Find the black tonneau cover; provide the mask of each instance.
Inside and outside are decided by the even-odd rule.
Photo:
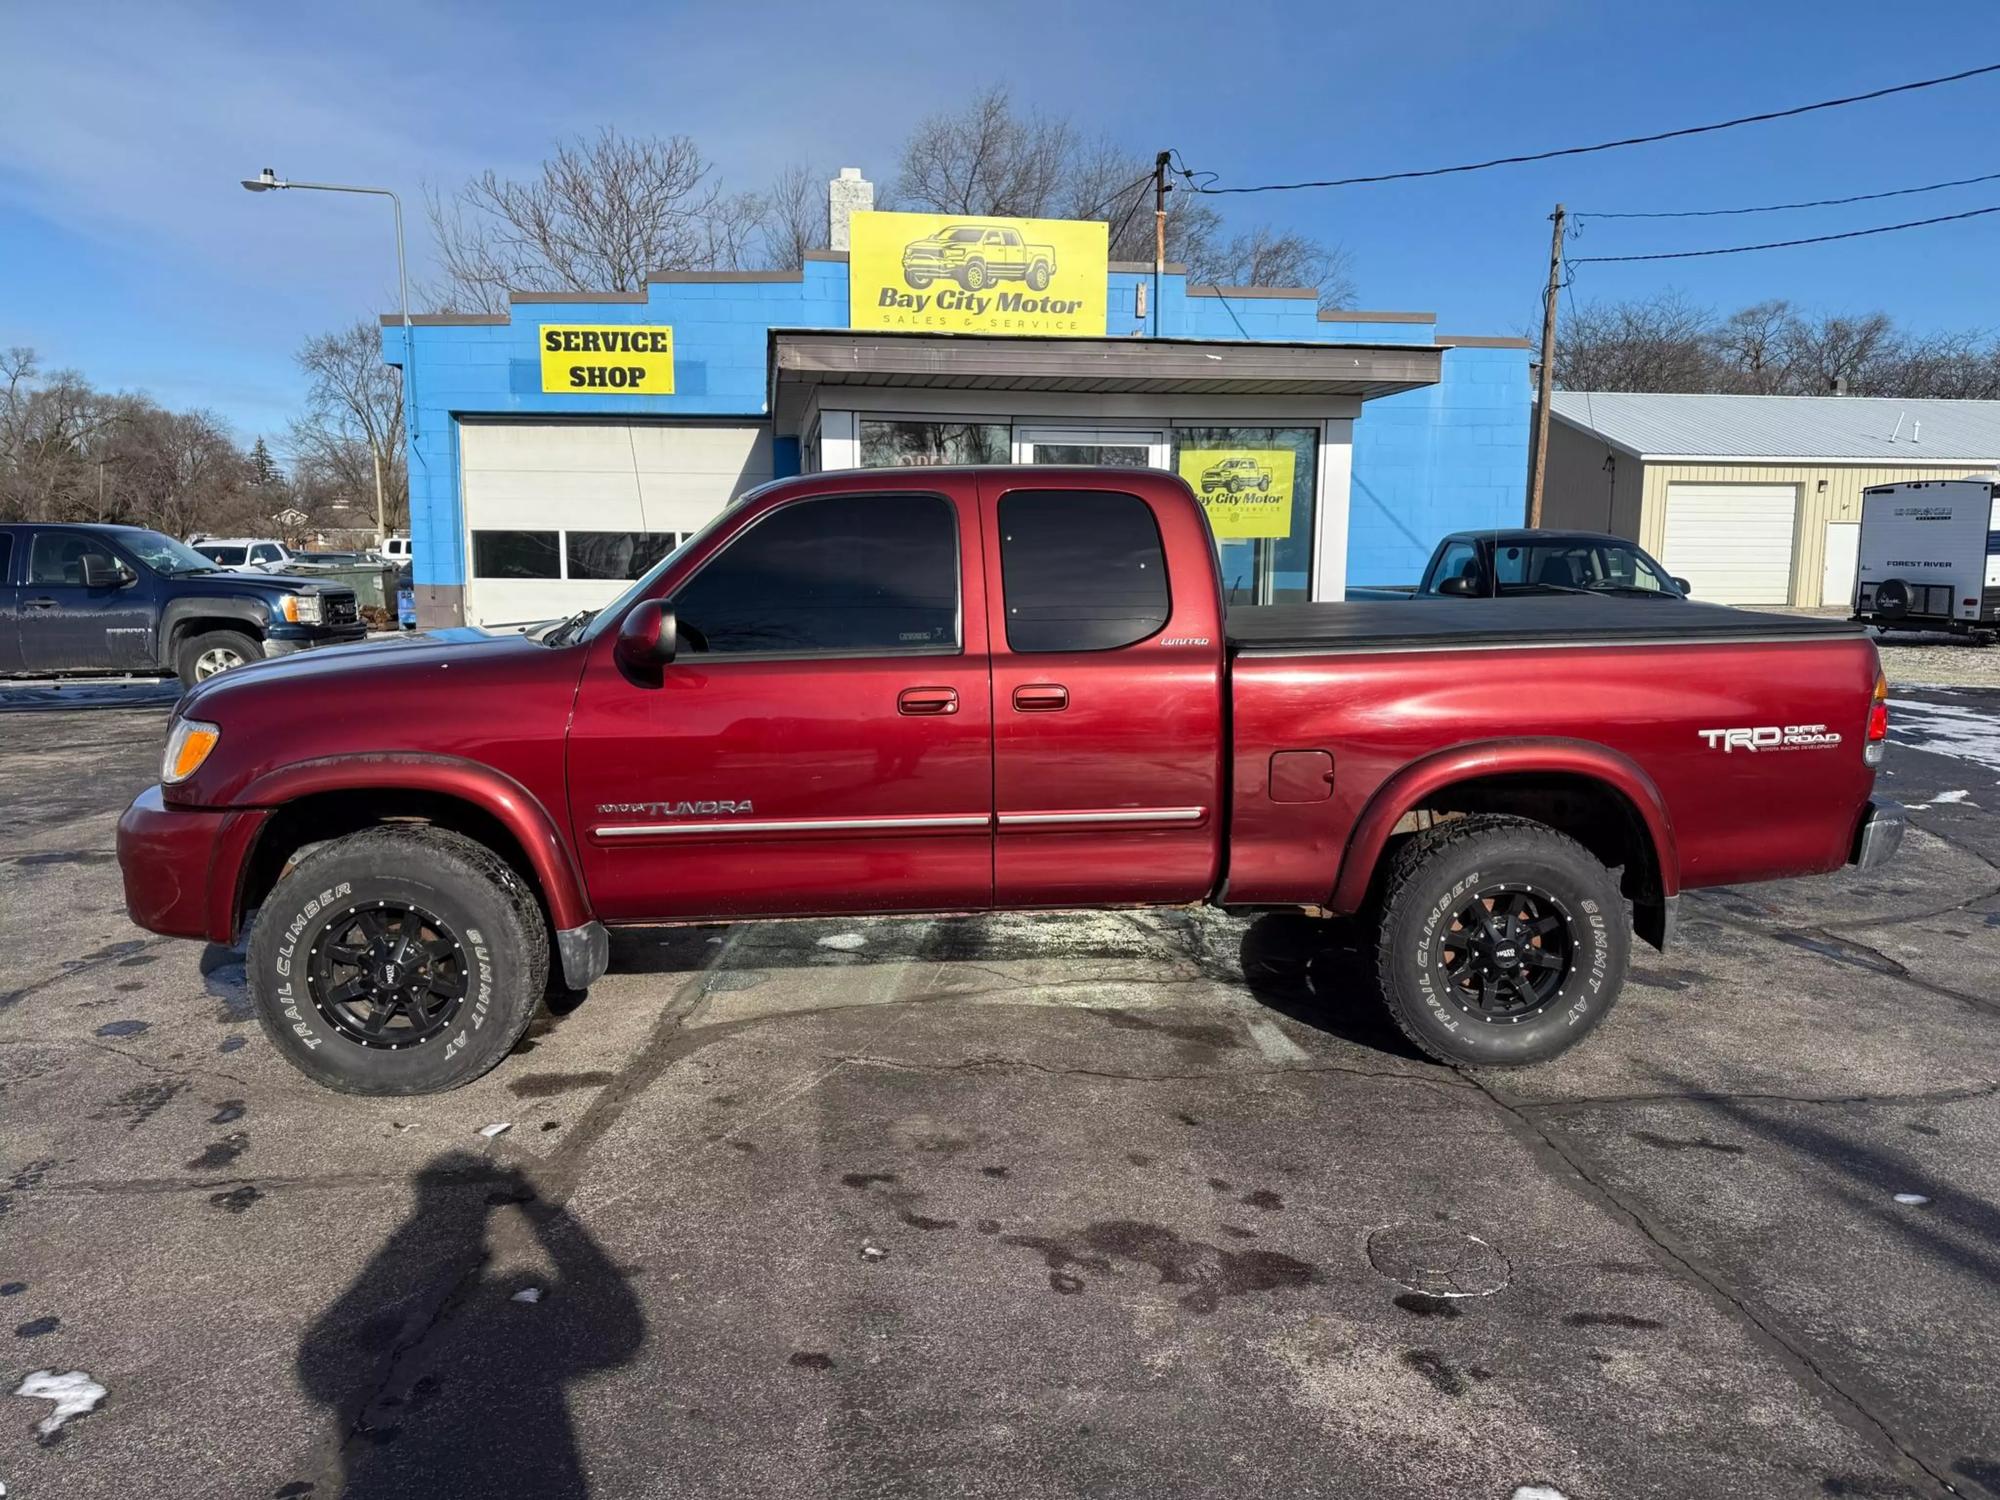
[[[1853,637],[1865,629],[1844,619],[1775,614],[1689,601],[1562,595],[1488,599],[1448,598],[1228,607],[1225,633],[1236,651],[1360,650],[1513,644],[1613,644],[1622,642]]]

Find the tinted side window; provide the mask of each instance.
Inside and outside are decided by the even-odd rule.
[[[101,546],[93,547],[89,538],[77,533],[43,531],[35,534],[30,551],[29,584],[44,586],[82,586],[82,557],[90,551],[106,552]]]
[[[672,598],[684,649],[715,654],[821,652],[872,653],[954,649],[958,646],[959,569],[955,510],[942,498],[918,495],[840,495],[794,503],[767,515],[706,563]]]
[[[1088,491],[1022,491],[1004,496],[997,509],[1009,649],[1018,652],[1096,651],[1127,646],[1159,632],[1170,616],[1169,590],[1162,541],[1150,508],[1133,495]]]
[[[12,573],[11,569],[13,545],[13,537],[11,533],[0,532],[0,588],[12,583]]]
[[[1430,590],[1434,592],[1445,579],[1464,576],[1479,581],[1481,576],[1477,549],[1471,542],[1455,541],[1446,547],[1428,584]],[[1499,564],[1504,574],[1507,564],[1504,557]]]

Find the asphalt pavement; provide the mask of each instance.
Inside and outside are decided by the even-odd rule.
[[[1243,920],[1200,911],[742,925],[620,935],[610,975],[476,1086],[431,1099],[371,1102],[318,1091],[276,1058],[248,1012],[239,953],[140,933],[124,917],[111,839],[117,812],[154,775],[165,714],[157,705],[9,717],[0,752],[0,1341],[0,1479],[10,1500],[128,1496],[1430,1496],[1584,1500],[2000,1494],[2000,691],[1902,689],[1885,791],[1914,806],[1917,830],[1887,869],[1691,897],[1674,951],[1642,950],[1620,1006],[1592,1040],[1552,1066],[1511,1074],[1446,1070],[1407,1052],[1360,991],[1350,934],[1286,915]]]

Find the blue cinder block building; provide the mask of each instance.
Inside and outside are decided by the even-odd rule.
[[[404,371],[415,583],[420,623],[509,624],[601,605],[745,490],[774,477],[839,468],[949,462],[1075,462],[1141,465],[1226,476],[1228,454],[1284,455],[1277,518],[1235,536],[1212,509],[1231,596],[1262,601],[1340,598],[1349,585],[1414,581],[1440,534],[1465,527],[1520,523],[1531,398],[1528,343],[1517,338],[1439,335],[1431,313],[1321,312],[1313,290],[1190,286],[1183,267],[1109,262],[1101,335],[975,333],[853,327],[847,251],[840,247],[787,272],[656,272],[642,292],[514,293],[507,313],[383,318],[384,357]],[[845,248],[855,177],[835,183],[832,244]]]

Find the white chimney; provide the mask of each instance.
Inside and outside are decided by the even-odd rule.
[[[873,210],[875,186],[862,176],[859,168],[844,167],[828,185],[829,229],[828,245],[831,250],[845,253],[850,247],[849,224],[853,213]]]

